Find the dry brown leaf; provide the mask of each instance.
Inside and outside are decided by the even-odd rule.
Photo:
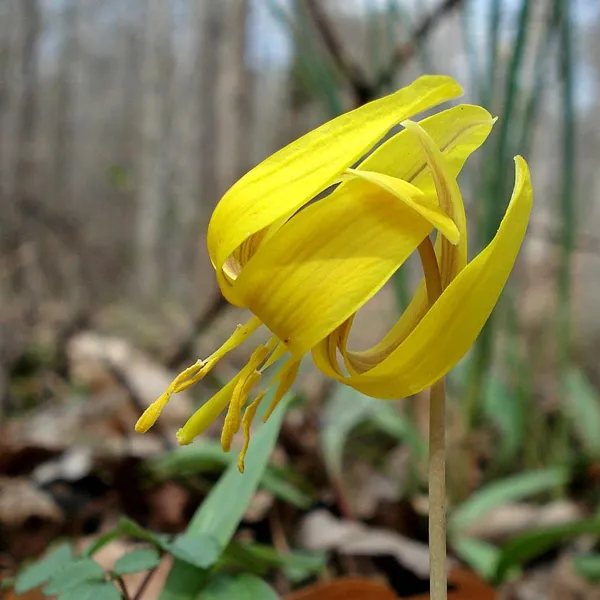
[[[455,569],[450,573],[448,585],[455,588],[448,592],[448,600],[494,600],[498,597],[496,592],[483,581],[474,573],[466,569]],[[411,596],[407,600],[429,600],[430,596],[428,593]]]
[[[121,338],[103,336],[90,330],[71,338],[67,350],[73,379],[86,384],[99,391],[114,386],[114,379],[107,368],[107,364],[118,367],[145,408],[163,393],[176,375],[137,349]],[[165,427],[178,426],[188,418],[191,408],[190,398],[184,393],[177,394],[176,402],[170,402],[161,413],[161,421]]]
[[[526,503],[514,503],[505,505],[492,510],[481,519],[472,524],[465,532],[469,536],[492,542],[501,542],[525,531],[542,527],[566,524],[582,519],[585,515],[582,507],[574,502],[567,500],[559,500],[543,506]]]
[[[300,542],[303,547],[312,550],[334,550],[344,555],[365,556],[392,555],[405,567],[421,578],[426,578],[429,574],[429,561],[428,546],[403,536],[395,532],[383,529],[369,527],[361,523],[353,521],[338,519],[325,510],[317,510],[306,516],[300,526]]]
[[[397,600],[398,596],[388,587],[380,583],[368,579],[348,577],[329,582],[318,583],[298,591],[292,593],[286,596],[284,600]]]
[[[0,523],[11,528],[17,528],[21,526],[29,519],[34,518],[57,523],[63,520],[63,514],[49,495],[35,486],[32,482],[25,478],[12,478],[0,477]]]
[[[42,593],[41,589],[35,589],[25,593],[21,595],[17,595],[14,590],[8,590],[1,596],[2,600],[45,600],[48,598]]]

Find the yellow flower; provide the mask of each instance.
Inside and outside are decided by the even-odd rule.
[[[425,389],[441,379],[465,354],[485,324],[506,282],[526,231],[533,198],[528,168],[522,157],[516,157],[516,181],[509,207],[494,240],[468,264],[465,209],[456,179],[467,157],[486,140],[495,119],[479,106],[459,105],[414,123],[411,116],[462,94],[460,86],[447,76],[423,76],[407,87],[328,122],[272,155],[245,175],[224,195],[213,213],[208,230],[208,250],[222,292],[230,303],[250,310],[254,317],[239,327],[218,351],[181,373],[162,396],[143,414],[135,428],[142,433],[152,426],[172,394],[186,389],[204,377],[219,360],[264,324],[272,334],[271,340],[254,351],[247,365],[227,385],[201,407],[178,433],[179,443],[188,444],[228,407],[222,434],[222,447],[228,451],[234,434],[242,427],[245,441],[239,461],[240,470],[249,441],[251,421],[262,398],[271,386],[278,386],[266,418],[293,383],[302,357],[310,352],[320,371],[370,396],[386,399],[402,398]],[[425,276],[407,310],[380,343],[365,351],[349,351],[347,341],[354,315],[389,279],[415,250],[419,251]],[[249,395],[269,367],[285,356],[285,362],[263,391],[246,407]],[[404,125],[400,132],[380,141],[398,124]],[[435,248],[428,236],[436,229]]]

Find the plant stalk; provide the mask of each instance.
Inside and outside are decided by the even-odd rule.
[[[430,564],[430,600],[447,600],[446,536],[445,435],[445,383],[443,378],[430,387],[429,428],[429,542]],[[430,238],[426,237],[418,248],[426,284],[429,305],[433,306],[442,293],[441,277],[437,258]]]
[[[446,534],[446,525],[445,444],[445,383],[443,378],[430,388],[429,441],[429,541],[430,563],[430,600],[447,600]]]

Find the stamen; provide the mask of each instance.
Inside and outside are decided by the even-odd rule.
[[[276,408],[278,404],[285,395],[288,392],[295,380],[300,366],[300,361],[289,358],[282,367],[275,379],[272,382],[279,381],[274,397],[262,421],[266,422]]]
[[[169,389],[150,405],[139,418],[135,426],[135,431],[139,433],[146,433],[155,423],[159,417],[163,409],[166,405],[172,394],[173,393]]]
[[[224,452],[229,452],[234,435],[239,431],[241,420],[241,412],[251,390],[260,380],[262,375],[257,371],[252,371],[248,376],[239,380],[233,392],[223,426],[221,438],[221,445]]]
[[[251,435],[251,426],[259,405],[266,393],[266,391],[260,392],[252,403],[246,407],[242,421],[244,440],[242,448],[238,457],[238,469],[240,473],[243,473],[245,469],[245,457],[249,446]]]
[[[254,315],[246,324],[237,326],[234,332],[224,344],[204,361],[199,360],[179,374],[160,397],[147,408],[136,423],[135,430],[139,433],[145,433],[153,426],[173,394],[182,392],[203,379],[223,356],[238,346],[262,324],[259,318]]]
[[[232,394],[228,410],[223,427],[221,439],[221,444],[224,451],[228,453],[234,435],[239,430],[241,418],[241,411],[253,386],[260,380],[261,375],[257,370],[265,360],[271,351],[276,341],[272,338],[267,345],[259,346],[252,354],[248,362],[241,371],[239,377]]]
[[[202,434],[219,416],[225,409],[228,405],[235,387],[240,378],[240,374],[238,374],[198,409],[192,415],[177,433],[177,440],[180,445],[186,445],[191,443],[197,436]]]

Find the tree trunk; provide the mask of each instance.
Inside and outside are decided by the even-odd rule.
[[[169,4],[163,0],[148,0],[142,65],[140,145],[139,154],[139,176],[137,182],[138,203],[137,224],[137,286],[142,299],[149,300],[158,292],[160,280],[160,259],[159,255],[166,173],[163,148],[161,142],[165,132],[164,121],[164,107],[166,83],[166,61],[169,55],[170,23]]]
[[[221,142],[219,157],[219,192],[223,193],[249,166],[249,156],[251,155],[250,140],[248,135],[251,110],[251,86],[250,75],[246,65],[246,53],[248,0],[235,0],[227,5],[224,36],[227,42],[224,46],[223,64],[221,69],[222,77],[219,88],[219,138]]]

